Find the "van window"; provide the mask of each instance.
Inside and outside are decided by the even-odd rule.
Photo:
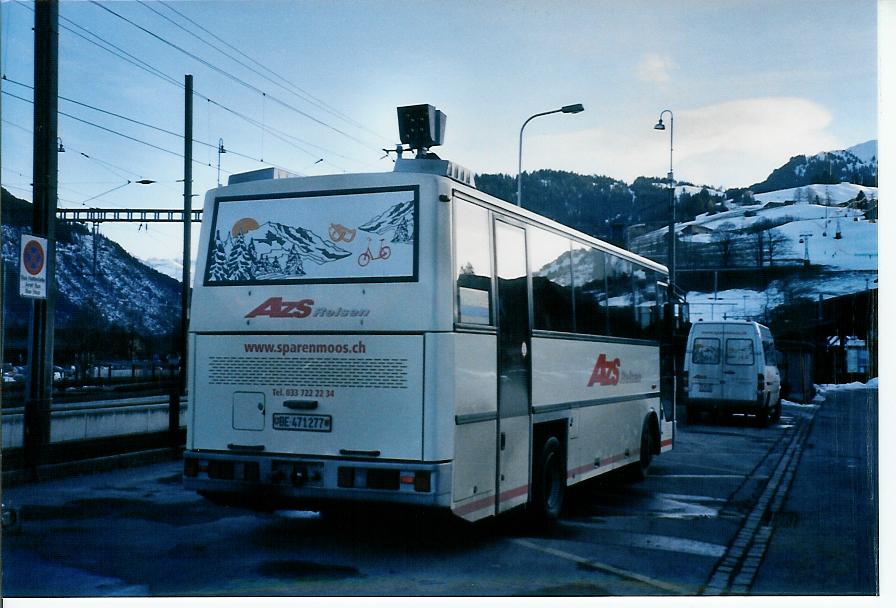
[[[777,357],[776,352],[773,341],[763,341],[763,348],[765,361],[765,365],[772,366],[777,365]]]
[[[726,344],[725,361],[727,365],[751,365],[755,362],[753,345],[753,341],[749,339],[738,339],[732,338],[726,340]]]
[[[693,364],[718,364],[720,361],[720,340],[717,338],[695,338],[693,345],[692,360]]]

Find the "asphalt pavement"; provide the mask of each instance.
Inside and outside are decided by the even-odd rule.
[[[18,508],[22,520],[18,529],[4,531],[2,542],[3,597],[228,596],[307,596],[522,595],[527,596],[874,595],[878,587],[877,393],[874,388],[828,390],[820,404],[785,404],[781,422],[761,429],[747,416],[680,426],[675,449],[656,458],[647,480],[636,485],[614,476],[572,491],[560,522],[550,530],[535,530],[511,516],[473,527],[448,516],[384,509],[364,509],[332,518],[309,512],[258,513],[211,504],[180,485],[180,462],[172,461],[4,488],[4,501]]]

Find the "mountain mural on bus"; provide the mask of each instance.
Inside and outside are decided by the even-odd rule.
[[[412,243],[414,239],[414,232],[413,201],[409,200],[395,205],[357,228],[360,230],[381,235],[393,230],[392,243]]]
[[[325,280],[399,277],[412,275],[415,237],[415,199],[394,202],[398,194],[407,199],[407,191],[345,195],[299,197],[266,201],[237,201],[220,203],[209,251],[206,275],[206,284],[223,283],[272,282],[287,280]],[[293,225],[288,221],[301,216],[303,225]]]

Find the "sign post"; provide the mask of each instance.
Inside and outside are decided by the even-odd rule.
[[[58,51],[58,0],[34,3],[34,109],[33,194],[32,231],[41,238],[24,239],[21,252],[21,276],[20,289],[27,288],[32,294],[32,312],[29,328],[28,374],[24,407],[24,461],[33,478],[37,479],[38,467],[45,458],[50,436],[50,412],[52,397],[55,294],[55,218],[57,203],[58,152],[57,145]]]

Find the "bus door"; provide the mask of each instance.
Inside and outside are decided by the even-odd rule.
[[[530,451],[530,333],[525,229],[495,219],[495,238],[497,289],[497,355],[498,393],[496,513],[526,502],[528,498]]]

